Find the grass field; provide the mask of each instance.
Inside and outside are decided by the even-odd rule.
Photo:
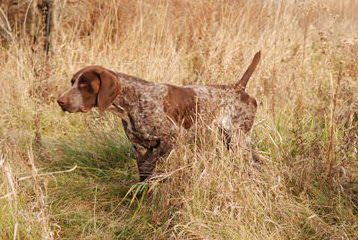
[[[301,1],[251,0],[223,1],[205,0],[118,0],[100,1],[71,0],[59,2],[60,7],[51,55],[46,62],[41,45],[33,45],[22,29],[7,24],[12,15],[4,7],[0,19],[0,27],[11,33],[11,39],[0,45],[0,239],[281,239],[358,239],[358,2],[354,0],[313,0]],[[124,135],[118,118],[110,113],[101,114],[96,109],[86,114],[69,114],[61,112],[55,101],[58,95],[70,85],[70,79],[77,70],[87,65],[96,64],[152,81],[181,85],[186,84],[233,83],[240,77],[257,50],[262,50],[262,60],[250,81],[247,90],[259,103],[252,139],[254,146],[265,160],[259,165],[226,150],[210,131],[196,143],[183,143],[157,166],[162,178],[138,185],[137,169],[130,144]],[[25,10],[29,1],[22,1]]]

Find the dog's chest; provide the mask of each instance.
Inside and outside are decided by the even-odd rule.
[[[128,113],[129,123],[132,130],[136,131],[140,134],[145,138],[150,137],[160,137],[163,135],[170,135],[172,130],[171,126],[170,121],[166,116],[163,105],[163,101],[166,91],[165,86],[156,86],[151,88],[143,89],[136,103],[132,107],[131,111]]]

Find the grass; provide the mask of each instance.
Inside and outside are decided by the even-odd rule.
[[[32,44],[28,36],[23,33],[23,11],[27,3],[18,5],[16,10],[5,2],[0,5],[11,25],[12,38],[8,41],[2,40],[0,50],[0,239],[358,239],[358,164],[357,157],[358,135],[358,19],[356,15],[358,4],[353,1],[250,1],[106,1],[92,0],[88,1],[59,1],[62,8],[57,13],[57,23],[52,52],[48,61],[44,57],[41,44]],[[73,73],[83,66],[97,64],[156,82],[165,82],[179,85],[197,83],[232,83],[242,74],[255,52],[261,48],[263,54],[261,62],[249,83],[248,92],[257,99],[259,106],[252,137],[254,147],[266,159],[260,164],[254,164],[235,152],[227,151],[218,140],[216,133],[207,128],[198,134],[197,143],[181,142],[168,158],[158,164],[159,178],[148,183],[139,184],[134,156],[117,117],[109,113],[101,114],[95,110],[86,114],[63,114],[55,102],[56,97],[66,88]]]

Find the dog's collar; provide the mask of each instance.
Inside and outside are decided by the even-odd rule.
[[[112,103],[113,106],[119,110],[123,112],[125,112],[125,109],[119,105],[118,105],[114,103]]]

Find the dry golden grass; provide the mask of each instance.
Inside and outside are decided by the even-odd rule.
[[[0,239],[279,239],[358,239],[358,14],[358,4],[355,0],[266,1],[154,0],[78,1],[58,1],[59,9],[52,54],[46,63],[41,44],[33,46],[19,25],[8,26],[6,19],[14,19],[12,6],[1,6],[5,16],[0,15],[0,27],[11,33],[12,38],[7,42],[3,41],[0,50]],[[242,74],[255,52],[261,49],[263,58],[249,83],[248,92],[258,100],[259,107],[253,134],[253,145],[266,159],[261,165],[251,163],[235,153],[226,151],[211,130],[199,134],[197,144],[183,143],[157,168],[162,172],[159,178],[147,184],[137,184],[136,169],[128,141],[124,138],[118,119],[110,114],[101,115],[95,110],[88,114],[63,114],[54,101],[59,93],[68,86],[71,75],[82,66],[97,64],[149,80],[181,85],[192,83],[232,83]],[[28,1],[22,1],[17,10],[22,24]]]

